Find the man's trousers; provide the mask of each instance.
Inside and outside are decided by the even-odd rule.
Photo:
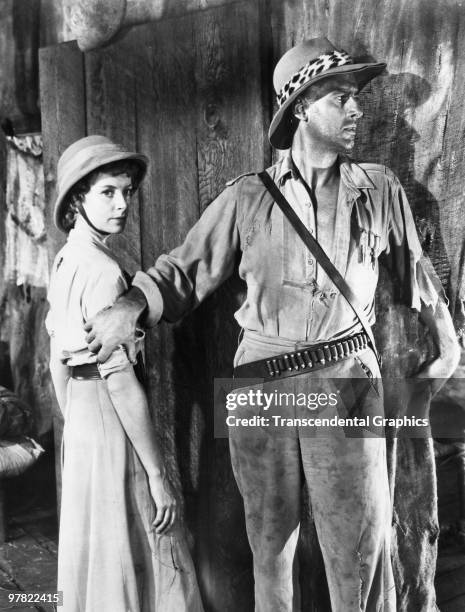
[[[229,428],[233,472],[244,501],[247,533],[254,560],[255,612],[300,612],[300,596],[296,584],[294,559],[299,534],[303,483],[307,485],[316,528],[323,555],[333,612],[396,612],[395,591],[390,558],[391,503],[388,485],[385,442],[382,427],[372,425],[382,417],[382,393],[379,369],[373,351],[367,350],[318,371],[241,389],[236,392],[247,392],[252,388],[274,396],[278,401],[267,409],[255,401],[241,407],[238,416],[263,416],[262,426],[253,428],[239,426]],[[236,365],[292,350],[294,346],[277,339],[264,338],[248,332],[236,355]],[[332,426],[299,425],[301,419],[328,418]],[[348,426],[335,424],[335,417],[343,419]],[[311,408],[303,404],[305,396],[317,402],[309,401]],[[299,400],[300,406],[291,405]]]

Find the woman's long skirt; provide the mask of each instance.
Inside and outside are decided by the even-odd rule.
[[[63,591],[63,612],[197,612],[203,611],[191,557],[184,538],[179,530],[170,535],[158,536],[151,530],[155,514],[155,508],[150,495],[146,475],[127,437],[111,401],[104,380],[69,380],[63,440],[62,500],[61,505],[58,570],[58,589]]]

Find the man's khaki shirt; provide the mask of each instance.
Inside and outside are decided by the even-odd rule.
[[[148,304],[147,325],[154,325],[161,317],[169,321],[175,321],[194,308],[232,274],[238,260],[240,276],[247,284],[246,300],[234,315],[240,326],[266,336],[286,338],[298,342],[317,343],[346,335],[361,328],[352,310],[314,259],[264,187],[257,175],[251,174],[231,181],[226,188],[209,206],[188,234],[183,244],[167,254],[161,256],[147,272],[137,272],[133,283],[145,293]],[[356,294],[371,323],[375,320],[374,299],[378,276],[378,256],[387,252],[407,296],[408,305],[420,311],[421,303],[436,305],[438,294],[426,271],[421,248],[410,208],[403,190],[397,178],[389,169],[377,164],[357,164],[342,156],[339,160],[340,184],[332,239],[329,244],[321,243],[330,259]],[[314,235],[316,231],[315,213],[308,192],[294,169],[292,158],[289,154],[267,170],[299,216]]]

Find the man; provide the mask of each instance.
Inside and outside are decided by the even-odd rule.
[[[195,307],[231,274],[240,251],[239,275],[247,282],[247,299],[235,315],[245,334],[235,358],[236,371],[247,377],[261,367],[278,391],[297,393],[309,391],[323,379],[330,388],[333,380],[372,379],[380,377],[376,355],[362,324],[347,301],[297,235],[257,175],[245,175],[233,181],[207,209],[180,247],[161,257],[147,273],[138,272],[129,293],[113,307],[87,324],[89,346],[104,361],[116,345],[125,344],[131,357],[135,323],[142,314],[148,327],[162,318],[173,322]],[[386,67],[383,63],[354,64],[350,56],[323,38],[306,40],[283,55],[273,74],[279,107],[268,132],[272,146],[289,152],[267,171],[300,219],[316,238],[357,297],[371,325],[374,321],[374,297],[378,276],[377,258],[383,250],[392,253],[402,282],[410,289],[409,305],[417,309],[433,335],[439,355],[420,375],[427,378],[447,378],[457,366],[459,351],[450,317],[421,264],[421,250],[408,204],[397,178],[386,168],[373,164],[356,165],[345,156],[353,149],[357,122],[363,116],[356,97],[359,90]],[[327,575],[333,611],[396,611],[388,535],[391,521],[384,438],[375,436],[350,437],[342,427],[327,437],[307,437],[297,428],[291,436],[268,435],[246,436],[238,429],[230,438],[231,457],[235,476],[244,501],[247,531],[254,558],[255,605],[258,612],[283,612],[300,609],[299,592],[293,588],[293,564],[299,529],[302,479],[306,480]],[[344,409],[359,414],[382,407],[378,393],[358,394],[349,386]],[[300,374],[288,377],[281,365],[290,359]],[[351,391],[354,405],[346,404]]]

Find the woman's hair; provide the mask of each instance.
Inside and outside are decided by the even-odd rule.
[[[78,204],[84,200],[85,196],[90,190],[92,186],[96,181],[99,174],[103,173],[115,176],[126,174],[131,178],[133,190],[137,189],[143,177],[144,171],[142,167],[136,160],[128,159],[108,163],[100,166],[76,182],[68,192],[64,200],[62,222],[63,228],[68,233],[74,226],[78,212]]]

